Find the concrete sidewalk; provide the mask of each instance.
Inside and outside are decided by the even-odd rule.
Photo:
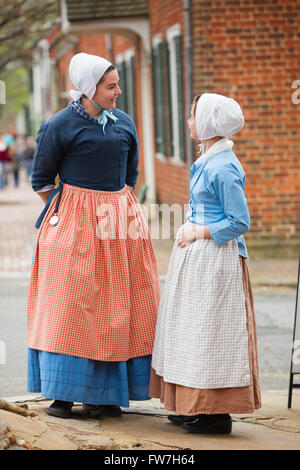
[[[65,420],[46,415],[46,410],[52,401],[39,398],[22,397],[9,399],[11,403],[22,406],[17,411],[23,414],[32,414],[32,416],[23,416],[17,413],[0,409],[0,449],[14,446],[34,450],[85,450],[89,449],[122,450],[181,450],[185,449],[198,450],[298,450],[300,446],[300,392],[294,390],[293,397],[293,409],[287,410],[287,392],[281,391],[263,392],[262,401],[262,408],[251,415],[232,415],[233,421],[233,430],[231,434],[215,436],[190,434],[181,428],[170,423],[167,419],[167,413],[158,400],[154,399],[144,402],[132,402],[129,409],[123,408],[123,416],[119,418],[107,418],[100,420],[85,418],[80,404],[76,404],[73,408],[73,418]],[[1,436],[1,423],[6,422],[7,430],[2,424],[2,440]]]

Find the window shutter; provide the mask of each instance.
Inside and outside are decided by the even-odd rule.
[[[168,101],[168,107],[169,129],[169,152],[170,156],[174,156],[174,150],[173,129],[173,116],[172,103],[171,82],[171,71],[170,54],[170,50],[168,42],[166,40],[166,57],[167,79],[167,87],[168,93],[167,91]]]
[[[184,106],[183,83],[183,78],[182,47],[182,36],[177,36],[174,38],[176,47],[176,66],[177,82],[178,104],[178,109],[179,115],[178,114],[179,137],[179,141],[180,157],[183,161],[185,158],[185,125]]]
[[[163,154],[166,152],[165,137],[164,108],[164,101],[163,78],[163,67],[162,69],[163,59],[162,61],[163,46],[160,42],[153,50],[153,56],[154,96],[154,114],[155,120],[156,142],[156,152]]]
[[[164,99],[163,80],[162,57],[163,47],[162,43],[159,43],[158,48],[158,57],[157,70],[158,92],[158,113],[159,131],[160,143],[159,148],[159,152],[165,155],[166,151],[165,144],[165,136],[164,113]]]
[[[130,59],[130,70],[131,76],[130,83],[132,91],[131,92],[131,107],[130,114],[133,119],[134,121],[136,117],[136,110],[135,105],[136,107],[135,98],[135,89],[136,91],[135,82],[135,59],[133,55]]]
[[[154,47],[153,46],[151,51],[152,55],[152,70],[153,100],[154,117],[155,135],[155,151],[159,153],[158,144],[158,137],[159,133],[158,128],[158,124],[157,113],[158,115],[157,106],[157,86],[156,79],[157,59],[157,55]]]
[[[122,93],[118,98],[118,105],[117,107],[125,112],[127,112],[128,105],[127,104],[127,90],[126,69],[126,65],[124,61],[122,61],[118,66],[118,70],[120,81],[120,86]]]

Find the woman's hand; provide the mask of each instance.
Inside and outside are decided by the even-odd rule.
[[[211,236],[206,226],[203,226],[195,224],[190,223],[186,223],[182,226],[181,226],[177,233],[176,238],[178,245],[178,246],[182,248],[193,242],[197,239],[202,238],[211,238]]]
[[[182,248],[195,241],[196,239],[196,228],[194,224],[185,223],[179,230],[176,236],[176,241],[177,239],[178,246]]]

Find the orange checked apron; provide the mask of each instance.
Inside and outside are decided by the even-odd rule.
[[[103,361],[125,361],[131,358],[152,354],[154,339],[156,319],[160,296],[160,289],[156,261],[148,227],[133,191],[127,186],[118,191],[101,191],[72,186],[64,183],[59,205],[58,214],[59,222],[55,225],[50,225],[58,195],[53,198],[38,232],[36,247],[29,286],[28,305],[28,347],[35,349]]]

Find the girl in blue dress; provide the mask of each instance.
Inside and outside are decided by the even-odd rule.
[[[250,218],[245,195],[245,174],[241,164],[232,150],[233,142],[227,138],[241,130],[244,124],[244,118],[240,107],[235,100],[216,94],[206,93],[196,97],[193,104],[191,117],[188,122],[192,138],[199,142],[203,153],[191,166],[190,197],[186,223],[178,231],[169,266],[164,290],[159,308],[152,362],[150,394],[153,398],[160,398],[166,409],[177,412],[168,416],[171,422],[190,432],[205,434],[229,434],[233,428],[230,413],[251,413],[260,406],[260,393],[258,377],[257,344],[253,299],[247,264],[247,250],[243,235],[250,228]]]

